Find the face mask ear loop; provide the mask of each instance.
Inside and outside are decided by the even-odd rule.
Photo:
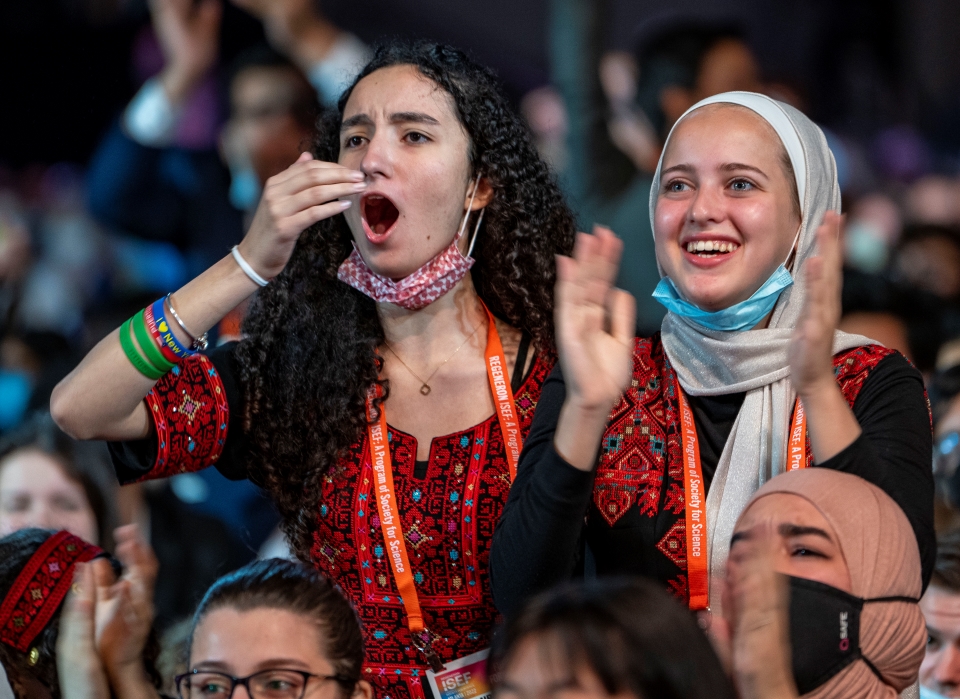
[[[480,210],[480,214],[476,223],[472,239],[466,255],[467,258],[471,257],[474,246],[477,240],[480,225],[482,221],[485,211],[485,208]]]
[[[469,216],[472,210],[472,206],[479,186],[479,181],[480,177],[478,176],[475,182],[475,185],[472,192],[469,203],[460,227],[456,236],[455,240],[459,241],[463,236]]]
[[[889,686],[889,684],[877,667],[865,656],[861,654],[860,658],[882,683]]]
[[[898,602],[910,603],[915,604],[919,604],[920,600],[918,599],[906,596],[884,596],[886,597],[868,598],[863,600],[864,604],[869,603]]]
[[[799,251],[797,248],[803,227],[803,223],[801,220],[801,223],[796,234],[789,253],[783,265],[786,269],[792,273],[791,269],[792,265],[791,263],[795,263]]]

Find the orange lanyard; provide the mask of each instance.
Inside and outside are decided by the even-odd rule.
[[[686,532],[686,557],[690,610],[708,609],[709,604],[709,567],[707,543],[706,496],[701,463],[699,445],[693,414],[683,390],[678,386],[678,392],[681,426],[681,445],[683,458]],[[787,465],[787,470],[797,470],[806,467],[806,421],[801,402],[797,399],[789,435]]]
[[[393,478],[392,460],[388,443],[385,405],[381,405],[378,419],[373,421],[373,400],[378,390],[373,387],[367,397],[368,429],[371,462],[374,473],[374,489],[386,551],[407,616],[407,621],[414,644],[425,656],[434,672],[443,670],[443,663],[431,647],[431,636],[425,626],[399,516],[398,504]],[[522,441],[513,393],[505,371],[506,361],[493,316],[483,304],[488,320],[488,335],[485,353],[487,372],[503,437],[512,482],[515,477]]]
[[[799,398],[797,398],[789,436],[787,458],[787,470],[792,472],[806,467],[806,441],[807,431],[805,411]]]
[[[514,396],[506,370],[506,361],[500,338],[496,329],[494,317],[483,303],[488,319],[488,334],[485,355],[488,379],[493,396],[504,442],[508,464],[511,483],[515,480],[520,453],[522,449],[522,439]],[[523,367],[515,367],[515,371],[523,371]]]

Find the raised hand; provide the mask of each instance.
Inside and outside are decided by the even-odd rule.
[[[143,595],[152,593],[157,567],[156,560],[146,543],[140,538],[134,525],[117,530],[118,552],[127,569],[123,577],[117,582],[109,562],[102,558],[75,567],[73,588],[66,601],[61,616],[57,647],[57,664],[62,696],[66,699],[109,699],[114,696],[130,699],[159,699],[159,695],[147,677],[141,655],[152,623],[152,600],[141,599]]]
[[[860,425],[842,394],[835,380],[832,357],[834,335],[841,316],[842,258],[839,236],[841,217],[834,212],[828,212],[816,234],[817,254],[806,261],[801,272],[805,274],[806,296],[801,316],[794,330],[788,353],[792,384],[803,405],[807,418],[807,427],[816,463],[820,463],[838,454],[853,442],[861,433]]]
[[[769,526],[750,539],[738,542],[732,551],[728,562],[724,593],[724,610],[732,635],[732,664],[734,677],[741,699],[795,699],[798,695],[792,673],[789,639],[789,591],[784,577],[775,571],[775,538]]]
[[[309,153],[304,153],[296,162],[284,171],[267,180],[262,197],[247,235],[240,244],[241,254],[261,276],[269,279],[280,273],[287,263],[302,232],[314,223],[342,212],[351,205],[351,201],[337,199],[358,194],[366,188],[364,173],[335,164],[314,160]]]
[[[94,571],[96,561],[88,564],[78,563],[75,568],[73,587],[66,600],[60,617],[56,656],[61,698],[66,699],[110,699],[111,695],[106,673],[96,649],[95,638],[95,599],[96,595]]]
[[[578,233],[572,258],[558,256],[555,315],[558,350],[567,392],[555,439],[556,450],[572,465],[585,470],[592,468],[609,412],[628,385],[632,373],[635,319],[635,300],[627,292],[613,288],[622,251],[622,242],[608,229],[596,227],[594,235]]]
[[[806,287],[806,297],[801,316],[795,328],[789,351],[791,378],[795,391],[802,397],[828,385],[835,385],[832,359],[834,334],[841,316],[842,270],[842,254],[839,237],[841,217],[834,212],[827,212],[816,233],[817,254],[806,261],[801,271],[805,275]]]
[[[154,615],[153,592],[159,565],[155,556],[135,525],[128,525],[115,530],[117,556],[125,568],[120,580],[111,584],[109,579],[101,580],[97,588],[97,648],[111,680],[115,685],[124,681],[137,680],[142,677],[142,653],[149,635]]]
[[[219,31],[222,14],[222,0],[150,0],[149,5],[154,29],[161,47],[166,63],[161,79],[171,101],[176,104],[182,102],[210,70],[216,61],[219,49]]]
[[[622,243],[609,229],[596,227],[594,235],[578,233],[572,258],[558,256],[555,316],[559,354],[569,399],[588,409],[610,410],[628,384],[632,371],[635,319],[635,301],[629,293],[613,288],[623,247]]]

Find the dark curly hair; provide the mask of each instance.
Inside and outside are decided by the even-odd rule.
[[[379,382],[386,396],[387,382],[378,378],[383,363],[376,351],[385,338],[374,301],[336,279],[338,267],[351,251],[352,236],[343,216],[336,216],[316,224],[303,234],[285,269],[252,303],[236,353],[244,397],[244,428],[249,437],[248,475],[271,494],[283,516],[285,532],[301,559],[309,561],[322,477],[345,449],[357,441],[366,425],[365,400],[370,387]],[[358,81],[378,70],[396,65],[410,65],[449,94],[470,141],[471,174],[488,178],[494,192],[477,239],[472,277],[478,293],[494,315],[530,335],[542,352],[553,352],[553,289],[555,281],[555,255],[568,253],[573,243],[575,222],[550,171],[535,149],[525,125],[511,107],[491,71],[474,63],[462,51],[432,43],[392,43],[381,48],[339,100],[339,105],[321,118],[314,154],[320,161],[338,161],[339,132],[345,105]]]
[[[194,636],[201,621],[212,611],[223,608],[246,611],[262,608],[284,610],[310,619],[319,629],[323,645],[322,652],[334,667],[334,675],[340,690],[340,697],[351,697],[361,679],[361,671],[364,659],[364,647],[360,621],[352,607],[339,589],[328,579],[313,568],[298,562],[280,559],[267,559],[253,562],[218,579],[204,595],[195,613],[187,651],[187,662],[192,664],[191,652]]]
[[[56,663],[56,649],[62,603],[55,614],[30,645],[37,650],[36,662],[31,663],[29,654],[0,642],[0,659],[17,699],[26,697],[25,683],[28,678],[32,678],[48,689],[53,699],[58,699],[61,695]],[[0,539],[0,599],[4,598],[31,557],[54,532],[35,527],[18,531]],[[160,649],[156,634],[151,630],[143,654],[144,671],[155,688],[161,687],[161,679],[155,665]],[[111,558],[115,572],[120,573],[120,563]]]

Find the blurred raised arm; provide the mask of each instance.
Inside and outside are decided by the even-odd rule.
[[[165,64],[160,79],[170,101],[175,105],[182,104],[215,64],[219,49],[219,32],[222,13],[221,0],[150,0],[149,5],[154,30],[163,52]]]

